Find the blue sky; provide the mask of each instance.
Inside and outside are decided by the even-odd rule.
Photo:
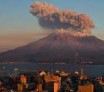
[[[0,50],[3,48],[4,49],[6,48],[7,44],[5,40],[9,38],[7,37],[11,37],[6,35],[9,35],[14,34],[15,36],[18,32],[17,38],[16,36],[12,39],[22,38],[21,39],[18,39],[18,44],[19,40],[23,39],[25,40],[24,36],[23,35],[35,32],[42,30],[42,29],[38,24],[37,19],[29,13],[29,6],[35,1],[33,0],[0,0],[0,38],[2,38],[0,41],[2,40],[2,43],[1,42],[0,45],[1,48],[1,44],[2,44],[2,48]],[[55,6],[59,7],[61,9],[68,9],[72,10],[89,15],[94,22],[96,27],[95,28],[92,32],[93,35],[95,35],[100,38],[104,40],[104,0],[36,0],[42,2],[47,2],[51,3]],[[14,46],[15,47],[15,40],[14,43],[11,43],[8,42],[10,45],[8,48],[12,47]],[[29,41],[32,41],[33,37],[32,39],[30,34],[30,39]],[[21,37],[18,36],[22,33]],[[42,35],[39,35],[39,37],[35,36],[38,38]],[[22,41],[21,43],[23,43],[23,40]],[[12,46],[11,45],[11,44],[14,45]],[[19,44],[19,45],[23,45],[21,44]],[[18,45],[17,43],[16,46]],[[35,37],[34,38],[35,40]]]

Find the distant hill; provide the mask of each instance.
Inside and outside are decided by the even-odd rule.
[[[77,36],[73,36],[69,34],[65,33],[57,32],[58,33],[53,33],[35,42],[29,43],[28,45],[17,48],[16,49],[1,53],[0,54],[0,62],[29,62],[48,63],[53,63],[57,62],[58,63],[62,62],[69,63],[73,63],[90,62],[90,63],[93,62],[95,64],[104,64],[104,41],[103,41],[99,39],[94,36],[87,36],[81,37]]]

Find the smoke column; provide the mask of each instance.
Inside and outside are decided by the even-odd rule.
[[[76,12],[68,10],[61,10],[48,3],[42,2],[44,3],[38,2],[33,3],[30,7],[30,12],[35,16],[38,18],[40,26],[42,26],[44,28],[55,29],[59,29],[63,28],[65,30],[71,30],[69,29],[76,31],[76,32],[80,32],[89,34],[91,33],[91,29],[95,28],[94,27],[94,23],[93,22],[88,16],[84,14],[80,14]]]

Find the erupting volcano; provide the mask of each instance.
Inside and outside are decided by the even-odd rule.
[[[92,62],[95,64],[104,64],[104,41],[101,40],[96,37],[91,35],[91,31],[94,27],[94,23],[93,22],[87,15],[83,14],[82,14],[68,10],[61,10],[56,7],[52,6],[53,5],[46,3],[36,2],[30,6],[30,13],[31,13],[38,18],[38,21],[41,27],[51,30],[53,30],[53,33],[35,42],[29,43],[28,45],[17,48],[16,49],[1,53],[0,56],[0,62],[28,62],[47,63],[54,63],[58,62],[59,63],[63,62],[68,63],[90,62]]]

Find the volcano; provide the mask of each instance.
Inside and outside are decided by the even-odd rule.
[[[7,51],[7,52],[0,53],[0,62],[26,62],[43,63],[63,63],[61,62],[68,63],[87,63],[100,64],[104,64],[104,41],[97,38],[98,37],[92,36],[82,36],[84,37],[70,35],[70,34],[62,32],[55,32],[57,33],[53,33],[35,42],[30,43],[25,46],[19,47],[15,49]]]

